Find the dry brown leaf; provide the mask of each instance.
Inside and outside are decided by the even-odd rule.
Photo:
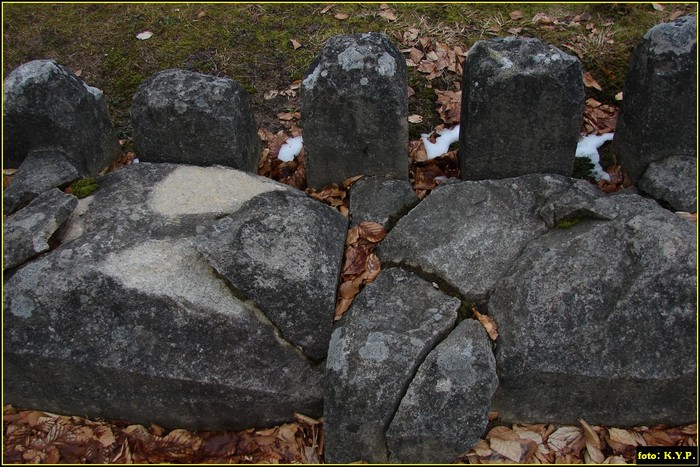
[[[586,72],[583,76],[583,80],[584,86],[594,88],[602,92],[602,88],[597,81],[596,81],[591,72]]]
[[[342,13],[337,13],[334,17],[339,20],[344,20],[348,18],[349,16],[348,14]]]
[[[514,10],[516,11],[512,11],[509,15],[511,19],[512,20],[516,21],[521,19],[524,17],[524,13],[523,12],[519,10]]]
[[[616,101],[622,101],[624,96],[623,91],[619,92],[614,96]]]
[[[348,188],[356,182],[366,176],[364,174],[360,174],[349,178],[343,181],[343,187],[347,189]]]
[[[424,52],[417,48],[413,47],[409,50],[409,57],[411,61],[418,65],[425,55]]]
[[[509,440],[505,440],[501,438],[497,437],[492,437],[490,440],[490,448],[494,451],[515,462],[519,462],[521,457],[521,444],[517,441]]]
[[[294,49],[295,50],[296,50],[302,47],[302,45],[298,40],[294,39],[290,39],[290,41]]]
[[[627,430],[615,428],[609,428],[608,431],[610,440],[615,442],[624,444],[632,446],[638,446],[638,441],[635,435]]]
[[[398,20],[394,11],[390,9],[384,9],[378,13],[379,16],[392,22]]]
[[[339,289],[339,294],[338,294],[341,299],[353,299],[359,292],[359,288],[351,281],[347,281],[342,283]]]
[[[420,123],[423,121],[423,117],[421,115],[415,114],[411,114],[413,115],[409,115],[408,119],[409,123],[411,123],[415,124]]]
[[[336,321],[340,319],[344,313],[345,313],[352,303],[352,299],[340,299],[336,305],[336,307],[334,315],[334,321]]]
[[[669,18],[669,22],[673,22],[674,21],[685,14],[686,13],[682,10],[676,10],[671,14]]]
[[[583,419],[579,419],[579,423],[581,424],[587,443],[589,443],[598,449],[602,449],[602,445],[599,434]]]
[[[477,319],[482,325],[488,334],[491,340],[496,341],[498,337],[498,327],[496,322],[491,316],[480,314],[476,308],[472,307],[472,311]]]
[[[386,232],[382,225],[378,223],[370,221],[366,221],[361,223],[357,226],[358,228],[360,237],[361,237],[373,243],[377,243],[383,240],[386,236]]]
[[[336,5],[332,4],[323,8],[320,12],[320,14],[324,14],[331,10],[331,9]]]
[[[665,10],[665,6],[661,4],[657,3],[652,3],[652,8],[653,6],[654,10],[661,11]]]
[[[520,438],[517,432],[513,431],[512,429],[505,426],[496,426],[489,431],[486,436],[486,439],[498,438],[502,440],[513,441],[518,441]]]

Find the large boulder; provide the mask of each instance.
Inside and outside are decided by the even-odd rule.
[[[385,434],[405,392],[421,363],[432,349],[447,336],[454,326],[460,301],[443,293],[418,276],[398,268],[391,268],[384,271],[358,295],[333,332],[327,358],[325,387],[324,420],[325,460],[330,463],[344,463],[363,460],[373,463],[387,462],[388,454]]]
[[[641,179],[651,162],[659,161],[672,156],[681,156],[697,159],[697,102],[696,17],[684,16],[672,22],[660,24],[650,29],[633,51],[624,85],[624,96],[618,117],[613,149],[625,171],[635,183]],[[688,188],[695,190],[694,184]]]
[[[697,158],[691,157],[671,156],[660,161],[650,162],[648,167],[641,179],[637,182],[637,186],[640,190],[677,211],[697,212]]]
[[[206,166],[221,165],[252,173],[257,171],[260,144],[248,94],[244,88],[234,80],[177,69],[169,69],[154,74],[140,86],[134,96],[131,111],[134,143],[140,160],[150,162],[166,162]]]
[[[593,424],[632,426],[657,423],[680,424],[693,422],[696,412],[696,241],[694,224],[635,194],[604,196],[576,190],[553,199],[543,210],[552,229],[527,244],[503,279],[497,283],[488,303],[489,312],[498,324],[499,334],[496,356],[500,385],[494,400],[494,408],[505,421],[574,424],[580,417]]]
[[[508,37],[478,41],[469,51],[464,63],[459,150],[461,177],[465,180],[500,179],[532,173],[553,173],[572,176],[573,168],[582,115],[584,96],[581,64],[578,59],[536,39],[520,37]]]
[[[5,167],[18,168],[31,151],[37,149],[61,149],[72,159],[83,174],[95,175],[116,158],[120,149],[117,137],[112,125],[103,93],[98,89],[89,86],[81,80],[70,70],[52,60],[36,60],[24,64],[12,71],[4,80],[3,156]]]
[[[318,188],[331,183],[340,183],[353,175],[385,175],[400,179],[408,180],[408,125],[407,70],[404,57],[386,35],[377,33],[360,34],[332,37],[325,45],[305,74],[302,82],[301,109],[304,128],[304,142],[307,159],[307,182],[309,187]]]
[[[314,230],[266,229],[242,217],[248,203],[266,195],[267,213],[284,221],[285,214],[302,216],[310,223],[325,217],[330,208],[322,204],[310,205],[303,193],[273,181],[228,168],[139,163],[101,177],[98,191],[82,200],[58,236],[61,246],[5,276],[4,365],[10,377],[3,382],[6,403],[64,413],[73,413],[192,429],[239,429],[277,424],[294,419],[294,411],[316,417],[322,415],[323,367],[300,352],[281,330],[295,327],[267,316],[265,310],[216,269],[214,241],[205,243],[207,255],[200,254],[202,244],[197,235],[208,235],[216,224],[231,216],[246,228],[256,228],[258,243],[245,245],[241,250],[262,254],[272,246],[289,244],[304,245],[304,239],[295,238]],[[271,277],[298,277],[297,264],[283,261],[257,264],[260,269],[248,272],[249,279],[263,284]],[[280,303],[295,301],[297,292],[313,297],[312,292],[282,287],[275,293]],[[310,334],[326,325],[307,319]],[[329,271],[339,269],[339,265],[328,263]],[[297,319],[297,314],[283,317],[291,322]],[[312,243],[320,251],[324,242]],[[334,229],[324,235],[339,235]]]

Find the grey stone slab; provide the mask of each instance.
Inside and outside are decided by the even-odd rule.
[[[62,188],[81,177],[80,172],[73,162],[62,150],[37,150],[31,151],[18,170],[13,176],[10,183],[3,192],[4,200],[4,209],[7,214],[11,214],[28,204],[40,194],[53,188]]]
[[[18,168],[31,151],[37,149],[61,149],[72,159],[83,174],[95,175],[117,157],[120,148],[109,114],[105,97],[99,89],[87,85],[70,70],[52,60],[34,60],[20,66],[7,75],[4,82],[3,155],[5,168]]]
[[[613,149],[624,170],[635,183],[641,179],[649,164],[673,156],[697,158],[697,77],[696,16],[684,16],[672,22],[657,25],[650,29],[633,51],[626,77],[624,89],[624,98],[621,105],[613,145]]]
[[[333,331],[326,365],[324,421],[325,458],[328,463],[344,463],[361,460],[373,463],[388,461],[385,433],[394,414],[419,365],[434,346],[444,338],[454,326],[460,301],[445,294],[414,274],[397,268],[391,268],[384,271],[360,293]]]
[[[20,265],[42,253],[49,250],[49,239],[70,215],[79,202],[75,196],[63,193],[60,189],[53,189],[43,193],[36,198],[27,206],[5,220],[3,234],[4,245],[3,258],[3,270],[11,269]]]
[[[326,357],[332,327],[338,281],[342,264],[348,221],[338,211],[306,196],[301,192],[275,191],[261,195],[246,203],[237,212],[218,221],[197,237],[198,248],[214,268],[240,291],[253,300],[279,328],[285,338],[299,347],[307,355],[317,361]]]
[[[391,230],[397,221],[420,201],[408,181],[381,177],[365,177],[352,184],[350,194],[350,221],[353,226],[365,221],[371,221],[381,224],[387,231]]]
[[[638,188],[658,200],[678,211],[697,212],[697,159],[692,157],[672,156],[659,161],[651,162],[638,183]]]
[[[582,117],[584,94],[581,65],[578,59],[536,39],[520,37],[509,37],[477,41],[469,51],[464,64],[459,153],[462,180],[500,179],[532,173],[552,173],[571,176]]]
[[[180,69],[169,69],[154,74],[140,86],[134,96],[131,111],[134,141],[139,159],[148,162],[166,162],[204,166],[221,165],[256,174],[260,148],[257,130],[248,94],[239,83],[231,79],[202,74]]]
[[[574,424],[580,417],[590,423],[614,426],[634,426],[658,423],[677,424],[690,423],[696,415],[696,250],[695,225],[635,194],[591,198],[589,209],[601,217],[585,219],[568,229],[554,229],[529,243],[503,280],[497,284],[488,304],[489,312],[498,324],[499,334],[496,357],[500,384],[494,400],[494,408],[505,421]]]
[[[301,105],[307,166],[307,182],[309,187],[318,188],[331,183],[341,183],[349,177],[361,174],[370,175],[385,175],[408,180],[408,120],[407,75],[405,59],[398,49],[386,35],[377,32],[331,37],[305,73],[302,83]]]
[[[468,451],[483,435],[487,425],[491,399],[498,384],[495,360],[491,343],[482,325],[477,320],[463,320],[428,356],[418,370],[392,421],[386,436],[392,462],[411,463],[452,463],[458,455]]]

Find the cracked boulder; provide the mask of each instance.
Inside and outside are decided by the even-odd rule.
[[[33,149],[61,149],[72,159],[82,174],[95,175],[110,164],[119,153],[120,147],[108,111],[107,102],[102,91],[88,85],[77,77],[70,69],[51,60],[34,60],[20,66],[7,75],[4,81],[3,149],[4,167],[18,168]]]
[[[553,199],[542,210],[553,229],[530,241],[494,289],[487,307],[499,328],[496,357],[500,384],[494,400],[494,408],[506,422],[576,424],[580,417],[592,424],[615,426],[634,426],[661,423],[672,425],[692,423],[696,412],[696,237],[694,224],[660,207],[657,203],[634,194],[596,195],[573,189]]]
[[[111,173],[99,179],[99,190],[82,200],[57,235],[61,243],[57,248],[5,275],[3,291],[5,318],[3,336],[5,370],[13,376],[4,380],[4,396],[7,403],[61,413],[79,413],[91,417],[114,418],[193,430],[237,430],[258,426],[270,426],[293,420],[295,412],[317,417],[322,414],[323,368],[287,339],[284,322],[275,321],[255,300],[234,286],[199,249],[198,234],[204,235],[230,215],[246,228],[256,225],[261,257],[281,234],[289,239],[302,233],[271,227],[267,238],[263,221],[247,223],[237,212],[261,195],[285,195],[265,198],[272,205],[267,212],[284,223],[285,208],[289,215],[303,211],[312,218],[317,214],[303,193],[267,179],[227,168],[140,163]],[[274,279],[296,264],[260,264],[259,281]],[[280,304],[292,301],[299,290],[281,288],[277,293]],[[310,335],[326,325],[306,321]],[[317,210],[321,219],[329,208],[318,202]],[[208,245],[208,254],[214,254],[214,243]],[[288,270],[290,279],[300,273]],[[328,322],[332,319],[332,307],[327,313]]]
[[[372,463],[386,462],[389,456],[385,434],[393,417],[420,365],[431,350],[450,333],[455,323],[460,301],[447,295],[416,275],[398,268],[389,268],[383,272],[359,294],[333,331],[326,366],[324,421],[325,459],[330,463],[345,463],[362,460]]]

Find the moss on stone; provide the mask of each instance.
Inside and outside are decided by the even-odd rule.
[[[79,180],[72,184],[70,188],[73,195],[80,199],[90,196],[93,192],[97,190],[98,186],[97,182],[94,178],[90,177],[86,177]]]

